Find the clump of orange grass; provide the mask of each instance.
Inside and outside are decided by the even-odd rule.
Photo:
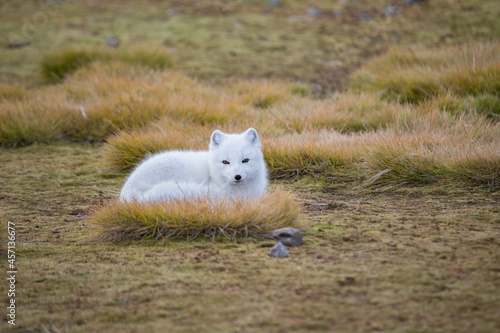
[[[448,93],[459,96],[477,96],[483,94],[493,94],[498,96],[500,92],[500,63],[497,58],[500,51],[500,43],[496,41],[484,43],[470,43],[459,46],[449,46],[437,48],[429,48],[415,47],[406,49],[396,48],[392,49],[386,54],[373,60],[353,75],[352,82],[352,87],[356,90],[368,92],[381,92],[386,98],[408,102],[417,102]]]
[[[300,226],[299,216],[301,208],[300,204],[291,193],[278,189],[273,189],[258,200],[253,201],[242,198],[229,198],[212,200],[202,197],[191,199],[181,199],[155,203],[126,203],[116,200],[107,203],[93,214],[89,220],[95,231],[92,239],[96,241],[106,241],[113,242],[135,240],[141,241],[154,240],[189,240],[202,239],[217,240],[243,238],[269,238],[273,230],[287,226],[295,227]]]
[[[34,94],[33,98],[22,100],[6,100],[0,104],[0,147],[12,147],[32,144],[35,142],[50,142],[60,139],[67,128],[69,124],[69,115],[78,110],[72,110],[72,105],[68,103],[60,98],[54,98],[41,94]]]
[[[4,83],[0,83],[0,101],[3,99],[19,99],[23,98],[26,94],[26,90],[24,87],[17,85],[12,85]]]
[[[125,171],[132,168],[136,165],[147,155],[169,150],[204,150],[208,149],[211,134],[214,130],[219,129],[226,133],[234,133],[241,132],[251,126],[247,124],[238,126],[230,124],[221,126],[216,124],[208,124],[204,126],[187,121],[182,121],[174,120],[168,117],[163,117],[162,119],[145,127],[127,132],[123,131],[110,137],[103,149],[104,160],[107,166],[114,170],[121,171]]]
[[[296,86],[289,83],[276,81],[264,80],[255,80],[243,80],[232,82],[228,88],[227,91],[242,97],[243,103],[251,105],[258,108],[267,108],[277,103],[285,101],[289,99],[295,91]]]
[[[104,159],[106,164],[111,168],[115,170],[122,171],[129,170],[139,163],[146,155],[156,153],[167,150],[198,150],[207,149],[211,132],[209,128],[185,123],[179,123],[165,118],[158,124],[147,126],[146,128],[128,132],[122,132],[109,138],[103,150]]]
[[[307,132],[302,135],[291,135],[263,141],[263,151],[266,162],[268,166],[270,176],[277,179],[286,178],[292,178],[305,175],[325,177],[331,179],[338,179],[351,180],[359,176],[360,169],[357,165],[360,161],[360,149],[355,149],[356,143],[348,136],[343,136],[334,132],[326,133],[328,132],[316,133]]]
[[[364,93],[356,94],[347,92],[322,100],[315,100],[307,98],[294,97],[286,102],[276,105],[269,109],[269,114],[267,117],[275,127],[279,127],[300,133],[308,130],[329,129],[341,132],[352,132],[374,130],[386,127],[392,123],[400,105],[383,101],[377,95]]]

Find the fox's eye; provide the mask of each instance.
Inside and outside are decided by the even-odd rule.
[[[248,157],[247,159],[246,157],[243,161],[242,159],[242,163],[248,163],[249,161]]]
[[[226,160],[223,160],[222,163],[228,165],[230,164],[230,162]]]

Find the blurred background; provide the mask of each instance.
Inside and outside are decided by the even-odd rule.
[[[113,0],[105,1],[22,0],[18,1],[0,1],[0,82],[39,85],[39,61],[44,53],[73,46],[97,45],[119,48],[138,45],[166,49],[175,58],[175,67],[192,76],[207,80],[221,81],[230,78],[277,78],[307,83],[320,94],[345,89],[350,74],[368,59],[385,51],[392,46],[420,45],[432,46],[493,39],[500,35],[500,2],[496,0],[369,0],[305,1],[283,0],[201,0],[193,1],[127,0],[123,1]]]

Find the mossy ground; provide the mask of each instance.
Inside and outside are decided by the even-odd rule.
[[[499,327],[498,313],[500,306],[497,290],[500,286],[499,260],[500,198],[498,191],[424,187],[369,190],[308,178],[280,183],[297,194],[304,205],[305,241],[301,248],[289,248],[291,259],[282,260],[268,257],[270,242],[246,240],[231,242],[170,242],[159,246],[155,243],[87,243],[93,229],[87,224],[88,216],[106,200],[113,198],[123,182],[123,175],[103,173],[99,167],[100,149],[94,145],[38,145],[3,151],[0,160],[2,210],[9,220],[16,222],[18,251],[18,325],[14,331],[88,332],[92,331],[159,332],[168,327],[169,332],[331,331],[436,331],[491,332]]]

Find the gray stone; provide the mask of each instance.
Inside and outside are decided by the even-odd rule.
[[[271,250],[269,254],[270,256],[278,258],[288,258],[290,257],[289,253],[284,245],[280,242],[278,242]]]
[[[355,15],[356,19],[359,20],[371,20],[373,19],[372,15],[371,15],[368,13],[359,13]]]
[[[406,0],[406,3],[409,4],[414,4],[426,2],[429,0]]]
[[[119,39],[113,36],[108,36],[107,39],[107,45],[110,47],[118,47],[120,44]]]
[[[319,10],[315,8],[311,8],[307,10],[307,14],[310,16],[321,16],[322,14],[323,13]]]
[[[273,237],[286,246],[301,246],[302,244],[303,236],[302,232],[298,229],[290,227],[286,227],[284,228],[276,229],[273,233]]]
[[[396,14],[400,11],[398,7],[396,6],[387,6],[384,11],[386,15],[387,16],[391,16]]]
[[[7,48],[12,49],[14,49],[26,47],[30,45],[30,42],[28,41],[23,41],[19,42],[10,42],[7,46]]]

